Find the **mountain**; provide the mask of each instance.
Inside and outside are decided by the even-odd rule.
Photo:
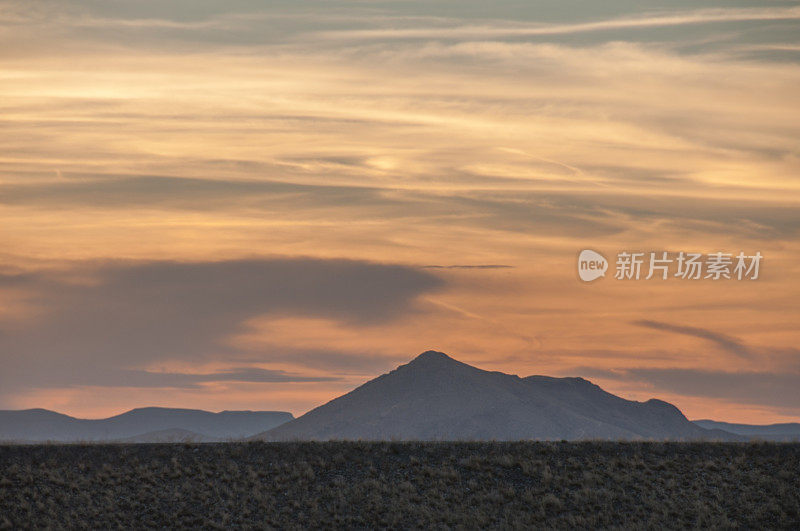
[[[35,442],[118,441],[135,438],[143,439],[139,442],[149,442],[148,436],[161,443],[165,430],[174,430],[173,435],[183,434],[203,441],[237,439],[245,438],[274,427],[293,419],[291,413],[272,411],[226,411],[215,413],[199,410],[149,407],[136,409],[105,419],[81,419],[42,409],[20,410],[16,411],[0,410],[0,441],[12,441]]]
[[[710,431],[691,423],[674,405],[658,400],[635,402],[620,398],[581,378],[555,378],[543,376],[520,377],[499,372],[485,371],[455,360],[441,352],[426,351],[409,363],[364,384],[356,389],[293,420],[253,437],[266,440],[389,439],[412,440],[630,439],[735,439],[739,437],[718,430]]]
[[[790,423],[763,425],[756,425],[740,424],[721,422],[710,420],[697,420],[693,423],[705,429],[716,429],[739,435],[754,440],[793,442],[800,441],[800,423]]]

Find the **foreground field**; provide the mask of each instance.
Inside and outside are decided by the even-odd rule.
[[[265,443],[0,446],[0,527],[253,527],[462,527],[471,528],[543,525],[566,527],[655,526],[659,527],[722,526],[793,528],[800,526],[800,444],[645,443],[338,443]]]

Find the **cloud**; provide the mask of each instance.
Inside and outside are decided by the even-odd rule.
[[[768,7],[767,8],[717,9],[700,9],[691,11],[638,16],[569,24],[506,25],[502,26],[478,25],[454,27],[405,28],[397,29],[384,28],[363,30],[349,30],[318,32],[313,35],[319,38],[338,39],[489,39],[516,37],[547,36],[614,30],[707,24],[722,22],[787,20],[800,19],[800,7]]]
[[[708,330],[703,328],[677,325],[649,320],[638,320],[632,322],[632,324],[661,331],[669,332],[704,339],[714,344],[724,351],[739,357],[747,359],[751,359],[754,354],[751,349],[736,338]]]
[[[472,265],[468,264],[457,264],[453,265],[427,265],[422,267],[426,269],[507,269],[515,267],[511,265],[497,264],[476,264]]]
[[[583,373],[587,375],[619,380],[645,383],[660,391],[689,396],[723,399],[733,402],[745,404],[754,404],[786,408],[800,408],[800,373],[792,372],[727,372],[715,370],[668,368],[634,368],[614,371],[591,369],[584,369]]]
[[[261,383],[294,382],[313,382],[338,381],[340,378],[329,376],[311,376],[295,374],[280,370],[271,370],[255,367],[235,367],[235,368],[203,374],[147,371],[126,371],[128,377],[140,377],[146,380],[151,380],[154,387],[182,386],[211,382],[238,382]]]
[[[6,392],[24,387],[77,385],[90,382],[101,386],[106,377],[121,385],[135,381],[142,385],[195,385],[206,381],[312,381],[299,376],[254,368],[230,369],[204,375],[149,372],[140,368],[176,360],[201,364],[211,362],[221,364],[243,354],[228,341],[250,319],[264,315],[321,317],[356,326],[386,322],[413,311],[417,297],[443,287],[443,281],[431,274],[409,267],[350,260],[295,258],[258,258],[215,262],[94,262],[77,264],[67,270],[0,276],[0,285],[26,293],[28,303],[35,308],[34,318],[0,322],[0,386]],[[271,362],[268,350],[256,360],[250,351],[248,361]]]
[[[60,388],[68,388],[89,386],[126,388],[199,389],[205,384],[214,383],[296,383],[341,381],[339,377],[310,375],[301,374],[279,370],[264,369],[259,367],[234,367],[234,368],[205,373],[174,372],[108,368],[102,371],[89,370],[79,373],[72,373],[70,378],[66,380],[55,373],[38,374],[34,387],[43,388],[51,387]]]
[[[413,218],[438,220],[439,225],[488,228],[503,231],[550,234],[556,232],[569,236],[588,237],[618,234],[639,222],[660,222],[679,228],[724,233],[770,240],[790,237],[800,231],[800,211],[793,205],[755,199],[697,199],[608,192],[601,194],[579,191],[541,191],[525,189],[531,181],[510,183],[484,174],[482,182],[500,182],[501,189],[481,192],[457,189],[430,194],[423,187],[400,190],[374,186],[307,184],[277,181],[200,178],[147,175],[118,175],[88,174],[52,181],[6,183],[0,190],[0,204],[48,211],[81,211],[88,208],[119,212],[142,207],[157,210],[212,212],[252,218],[267,213],[287,219],[304,218],[306,222],[345,219],[387,221]],[[653,185],[663,185],[657,177]],[[639,182],[651,179],[644,175]]]
[[[398,202],[381,197],[379,188],[349,186],[307,185],[267,180],[202,179],[198,178],[145,175],[81,175],[54,182],[14,183],[0,188],[0,204],[13,205],[35,205],[52,209],[141,207],[198,210],[223,209],[235,206],[250,208],[272,208],[274,203],[280,203],[290,196],[294,208],[307,208],[365,204],[380,206],[389,206]]]
[[[262,342],[261,354],[244,345],[242,346],[253,353],[239,355],[233,360],[247,362],[263,358],[264,352],[268,352],[270,361],[287,363],[333,374],[345,374],[369,378],[390,370],[407,361],[415,350],[405,350],[391,342],[383,344],[377,339],[371,345],[367,345],[369,339],[383,332],[383,338],[387,337],[387,329],[367,330],[353,327],[352,336],[361,338],[357,345],[352,344],[342,345],[335,340],[321,345],[314,345],[317,341],[317,329],[307,329],[302,337],[295,335],[288,338],[289,333],[282,333],[273,341],[271,337]],[[315,336],[310,338],[306,335]]]

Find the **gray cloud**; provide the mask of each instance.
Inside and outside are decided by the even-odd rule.
[[[293,208],[362,204],[368,202],[377,206],[391,202],[381,198],[379,189],[362,187],[307,185],[270,181],[238,181],[234,180],[186,178],[146,175],[123,175],[119,176],[97,176],[77,177],[69,181],[49,182],[33,184],[11,184],[0,189],[0,203],[10,205],[35,205],[61,209],[80,207],[115,208],[147,205],[155,207],[195,210],[230,207],[236,205],[254,208],[271,206],[291,195]]]
[[[39,312],[33,320],[0,322],[0,385],[5,393],[22,387],[65,386],[117,378],[121,383],[137,381],[148,386],[161,382],[186,385],[226,379],[241,381],[277,381],[295,376],[249,368],[203,376],[133,372],[126,373],[130,378],[119,378],[120,370],[131,370],[160,360],[224,361],[242,354],[225,342],[247,319],[261,315],[322,317],[359,325],[383,322],[413,310],[416,297],[442,287],[443,281],[429,273],[408,267],[347,260],[273,258],[214,262],[83,263],[66,271],[23,275],[0,275],[0,284],[27,293],[28,300]],[[250,361],[271,361],[267,351],[260,360]]]
[[[631,323],[635,325],[662,331],[700,338],[709,341],[725,351],[742,358],[748,359],[754,357],[752,350],[735,337],[722,334],[703,328],[678,325],[649,320],[638,320]]]
[[[496,264],[477,264],[473,265],[465,264],[457,264],[453,265],[427,265],[422,267],[426,269],[507,269],[515,267],[510,265]]]
[[[196,389],[207,383],[270,383],[339,381],[341,378],[330,376],[311,376],[278,370],[272,370],[255,367],[235,367],[235,368],[207,373],[164,372],[140,370],[107,368],[101,372],[88,370],[78,374],[72,374],[70,379],[66,380],[55,373],[42,374],[37,378],[36,385],[40,387],[72,387],[89,386],[147,388],[173,388]]]
[[[646,383],[662,391],[691,396],[723,399],[741,403],[791,408],[800,408],[800,373],[792,372],[729,372],[695,369],[649,368],[636,368],[617,371],[583,368],[581,373],[586,375],[620,380]]]

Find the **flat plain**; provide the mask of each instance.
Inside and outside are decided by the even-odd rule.
[[[0,445],[0,528],[154,528],[298,528],[487,528],[556,527],[560,528],[637,527],[679,528],[694,527],[800,528],[800,444],[761,443],[568,442],[241,442],[203,444],[187,443],[168,444]]]

